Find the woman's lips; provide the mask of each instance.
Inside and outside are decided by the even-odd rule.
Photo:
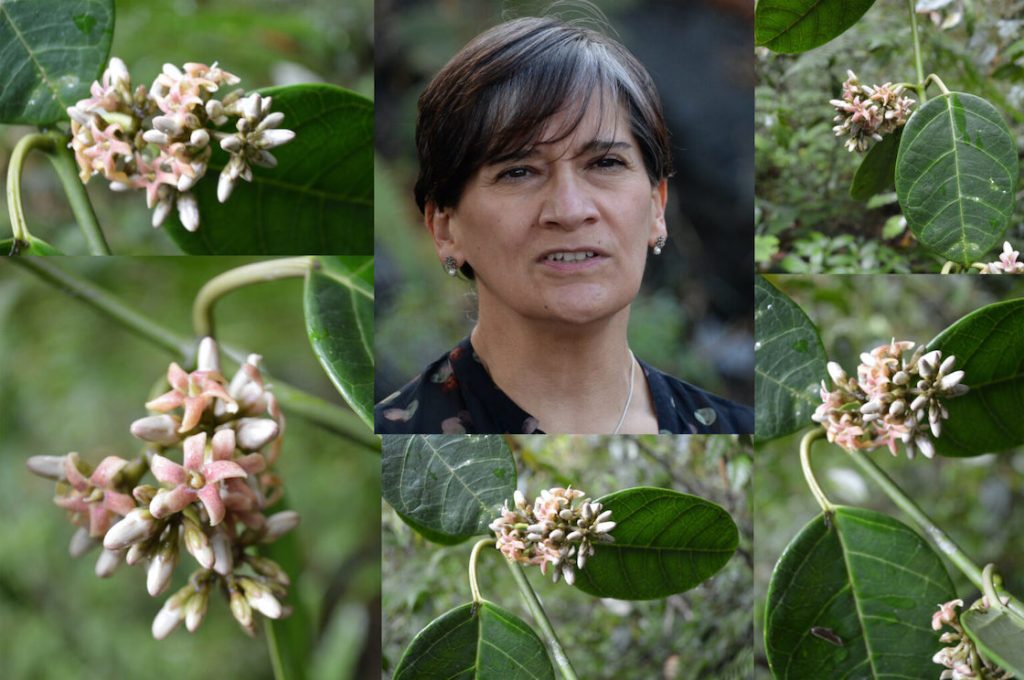
[[[547,268],[559,271],[579,271],[592,268],[607,259],[607,255],[595,250],[569,250],[565,251],[551,251],[543,255],[539,261]]]

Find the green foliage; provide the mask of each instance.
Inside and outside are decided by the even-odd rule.
[[[893,188],[897,156],[900,141],[903,131],[902,127],[881,141],[872,145],[859,165],[850,188],[850,197],[860,201],[868,201],[877,194]]]
[[[253,182],[238,181],[227,203],[217,200],[217,178],[227,161],[227,153],[216,147],[206,174],[193,190],[199,205],[201,225],[197,232],[187,232],[175,216],[164,227],[184,251],[190,254],[308,254],[329,253],[368,254],[372,252],[373,214],[372,164],[373,106],[369,99],[335,86],[319,84],[268,88],[259,92],[273,98],[273,110],[286,114],[282,127],[296,132],[294,140],[272,151],[278,162],[275,168],[253,168]]]
[[[0,240],[0,255],[6,256],[13,254],[16,249],[18,254],[37,255],[41,256],[52,255],[63,255],[62,252],[42,240],[29,235],[27,247],[21,244],[15,249],[15,238]]]
[[[47,124],[67,119],[66,109],[88,95],[91,84],[106,65],[114,27],[114,0],[8,0],[0,5],[0,65],[5,81],[0,96],[0,123]]]
[[[935,672],[931,658],[938,644],[937,635],[928,625],[936,604],[954,599],[955,591],[938,556],[919,535],[895,519],[873,511],[839,506],[830,520],[818,515],[790,543],[775,569],[768,591],[765,648],[775,678],[835,677],[857,675],[875,678],[888,676],[927,677]]]
[[[766,46],[777,52],[790,53],[806,51],[830,41],[850,28],[874,4],[874,0],[762,0],[757,4],[755,18],[755,43],[760,46]]]
[[[943,425],[942,436],[936,441],[936,449],[942,455],[969,456],[1002,451],[1024,443],[1024,421],[1021,417],[1020,405],[1024,395],[1024,342],[1024,298],[989,305],[968,314],[935,337],[929,344],[929,348],[943,350],[943,356],[957,356],[957,368],[965,371],[964,383],[971,388],[967,394],[946,401],[950,417]]]
[[[446,613],[431,623],[416,636],[395,671],[394,680],[416,680],[422,678],[446,678],[462,680],[555,680],[554,670],[543,643],[532,628],[514,614],[490,602],[464,604]]]
[[[655,599],[686,591],[714,575],[729,561],[737,548],[738,536],[736,525],[724,509],[704,499],[666,489],[634,486],[597,499],[608,510],[612,511],[614,543],[596,543],[594,554],[577,574],[575,587],[594,596],[630,600]]]
[[[895,185],[908,225],[924,246],[951,260],[967,267],[1001,242],[1013,212],[1019,173],[1016,145],[999,112],[983,98],[963,93],[951,93],[931,100],[911,116],[901,140],[895,172]]]
[[[970,638],[976,644],[983,655],[1004,669],[1018,676],[1024,675],[1024,649],[1021,645],[1021,641],[1024,637],[1024,622],[1008,610],[997,606],[991,606],[985,610],[972,608],[962,613],[959,621]]]
[[[486,533],[488,525],[496,515],[501,504],[512,497],[516,483],[515,465],[511,453],[503,437],[495,435],[457,437],[442,435],[396,436],[383,437],[382,464],[382,495],[402,517],[410,519],[414,528],[424,527],[430,531],[424,535],[429,539],[439,537],[455,541]]]
[[[318,259],[318,266],[307,275],[304,297],[306,329],[315,354],[338,390],[352,408],[372,430],[373,392],[373,257],[323,257]]]
[[[810,417],[820,400],[817,387],[826,374],[826,354],[817,330],[806,314],[790,299],[760,275],[755,278],[755,353],[757,360],[755,371],[755,396],[757,404],[755,430],[759,439],[770,439],[789,434],[810,424]]]

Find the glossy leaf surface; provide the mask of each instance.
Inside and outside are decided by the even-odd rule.
[[[963,382],[971,388],[967,394],[944,401],[950,417],[943,423],[942,436],[935,442],[938,453],[949,456],[972,456],[990,452],[998,452],[1024,443],[1024,309],[1024,298],[987,305],[958,320],[929,343],[929,348],[942,349],[944,357],[952,355],[957,358],[956,367],[965,371]]]
[[[755,281],[755,400],[756,404],[755,429],[758,439],[766,440],[786,435],[812,424],[811,416],[820,402],[819,389],[820,381],[827,376],[825,350],[816,328],[804,312],[793,301],[762,277],[756,276]]]
[[[894,186],[894,176],[899,142],[902,136],[902,128],[872,146],[865,155],[855,174],[849,193],[851,197],[857,200],[866,201],[873,196]]]
[[[966,266],[978,260],[1000,242],[1012,216],[1019,172],[1015,142],[999,112],[985,100],[973,95],[954,92],[931,100],[912,115],[905,127],[900,144],[895,174],[896,191],[909,227],[924,247],[948,259]]]
[[[715,574],[729,561],[738,546],[738,529],[724,508],[701,498],[661,488],[639,487],[622,490],[598,499],[612,514],[614,543],[596,543],[595,553],[577,573],[575,587],[594,596],[629,600],[657,599],[688,590]]]
[[[516,482],[516,470],[512,455],[503,437],[495,435],[454,436],[450,435],[383,436],[382,447],[382,494],[397,512],[428,539],[446,543],[453,543],[488,532],[488,525],[496,517],[503,502],[512,497]]]
[[[787,547],[773,571],[767,598],[765,641],[767,657],[774,677],[784,679],[827,678],[923,678],[936,676],[932,657],[941,646],[930,624],[935,605],[955,598],[955,591],[938,555],[910,528],[887,515],[859,508],[837,507],[829,525],[821,515],[810,522]]]
[[[421,680],[432,679],[463,680],[555,680],[554,671],[546,649],[539,638],[528,625],[514,614],[490,602],[483,602],[478,605],[466,604],[449,611],[433,621],[416,636],[405,652],[393,676],[394,680]]]
[[[826,43],[838,36],[854,25],[873,4],[875,0],[759,0],[755,10],[755,41],[758,46],[766,46],[773,51],[785,53],[803,52]]]
[[[0,71],[3,81],[0,91],[0,123],[18,123],[40,125],[67,119],[66,109],[89,95],[89,88],[106,66],[114,28],[114,0],[6,0],[0,3]]]
[[[275,168],[253,168],[253,182],[238,181],[227,203],[219,204],[216,194],[219,173],[227,161],[227,153],[215,147],[207,173],[193,190],[200,206],[200,227],[195,233],[184,230],[173,213],[164,226],[178,245],[189,254],[301,254],[368,255],[373,253],[372,234],[373,104],[365,98],[333,85],[318,84],[268,88],[259,92],[273,98],[272,110],[286,114],[280,127],[296,132],[294,140],[271,151],[279,163]]]
[[[1024,677],[1024,622],[1009,612],[992,607],[986,610],[970,609],[961,615],[960,622],[969,636],[987,658],[1005,670],[1011,671],[1018,677]]]
[[[337,389],[353,409],[372,430],[373,392],[373,301],[373,257],[318,257],[318,265],[306,278],[304,300],[306,327],[315,354]]]

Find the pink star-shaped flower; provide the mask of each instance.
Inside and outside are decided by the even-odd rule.
[[[125,516],[137,506],[131,496],[114,490],[114,480],[119,471],[129,462],[117,456],[107,456],[87,479],[78,468],[78,453],[71,452],[64,458],[64,474],[71,489],[66,495],[55,497],[55,503],[76,515],[76,523],[84,523],[87,516],[90,536],[98,538],[103,536],[114,522],[115,515]]]
[[[230,459],[235,449],[234,430],[226,429],[217,432],[212,439],[210,460],[204,463],[207,434],[203,432],[187,438],[184,443],[184,466],[179,465],[158,454],[152,457],[151,470],[156,478],[163,483],[175,485],[173,489],[161,489],[150,504],[150,513],[157,519],[179,512],[196,500],[201,501],[209,514],[211,526],[219,524],[225,518],[226,508],[220,494],[220,480],[247,476],[245,469]]]
[[[210,406],[215,398],[225,401],[227,413],[237,412],[237,404],[225,389],[223,377],[218,372],[198,370],[188,374],[176,363],[171,363],[168,369],[167,379],[172,387],[170,391],[146,403],[146,408],[162,412],[170,411],[180,406],[184,406],[184,414],[179,432],[186,433],[198,424],[203,412]]]

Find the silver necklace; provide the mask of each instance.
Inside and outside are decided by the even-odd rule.
[[[618,434],[623,424],[629,409],[633,395],[635,374],[636,360],[631,350],[629,350],[630,360],[630,372],[629,387],[626,401],[621,415],[612,433],[613,435]]]

